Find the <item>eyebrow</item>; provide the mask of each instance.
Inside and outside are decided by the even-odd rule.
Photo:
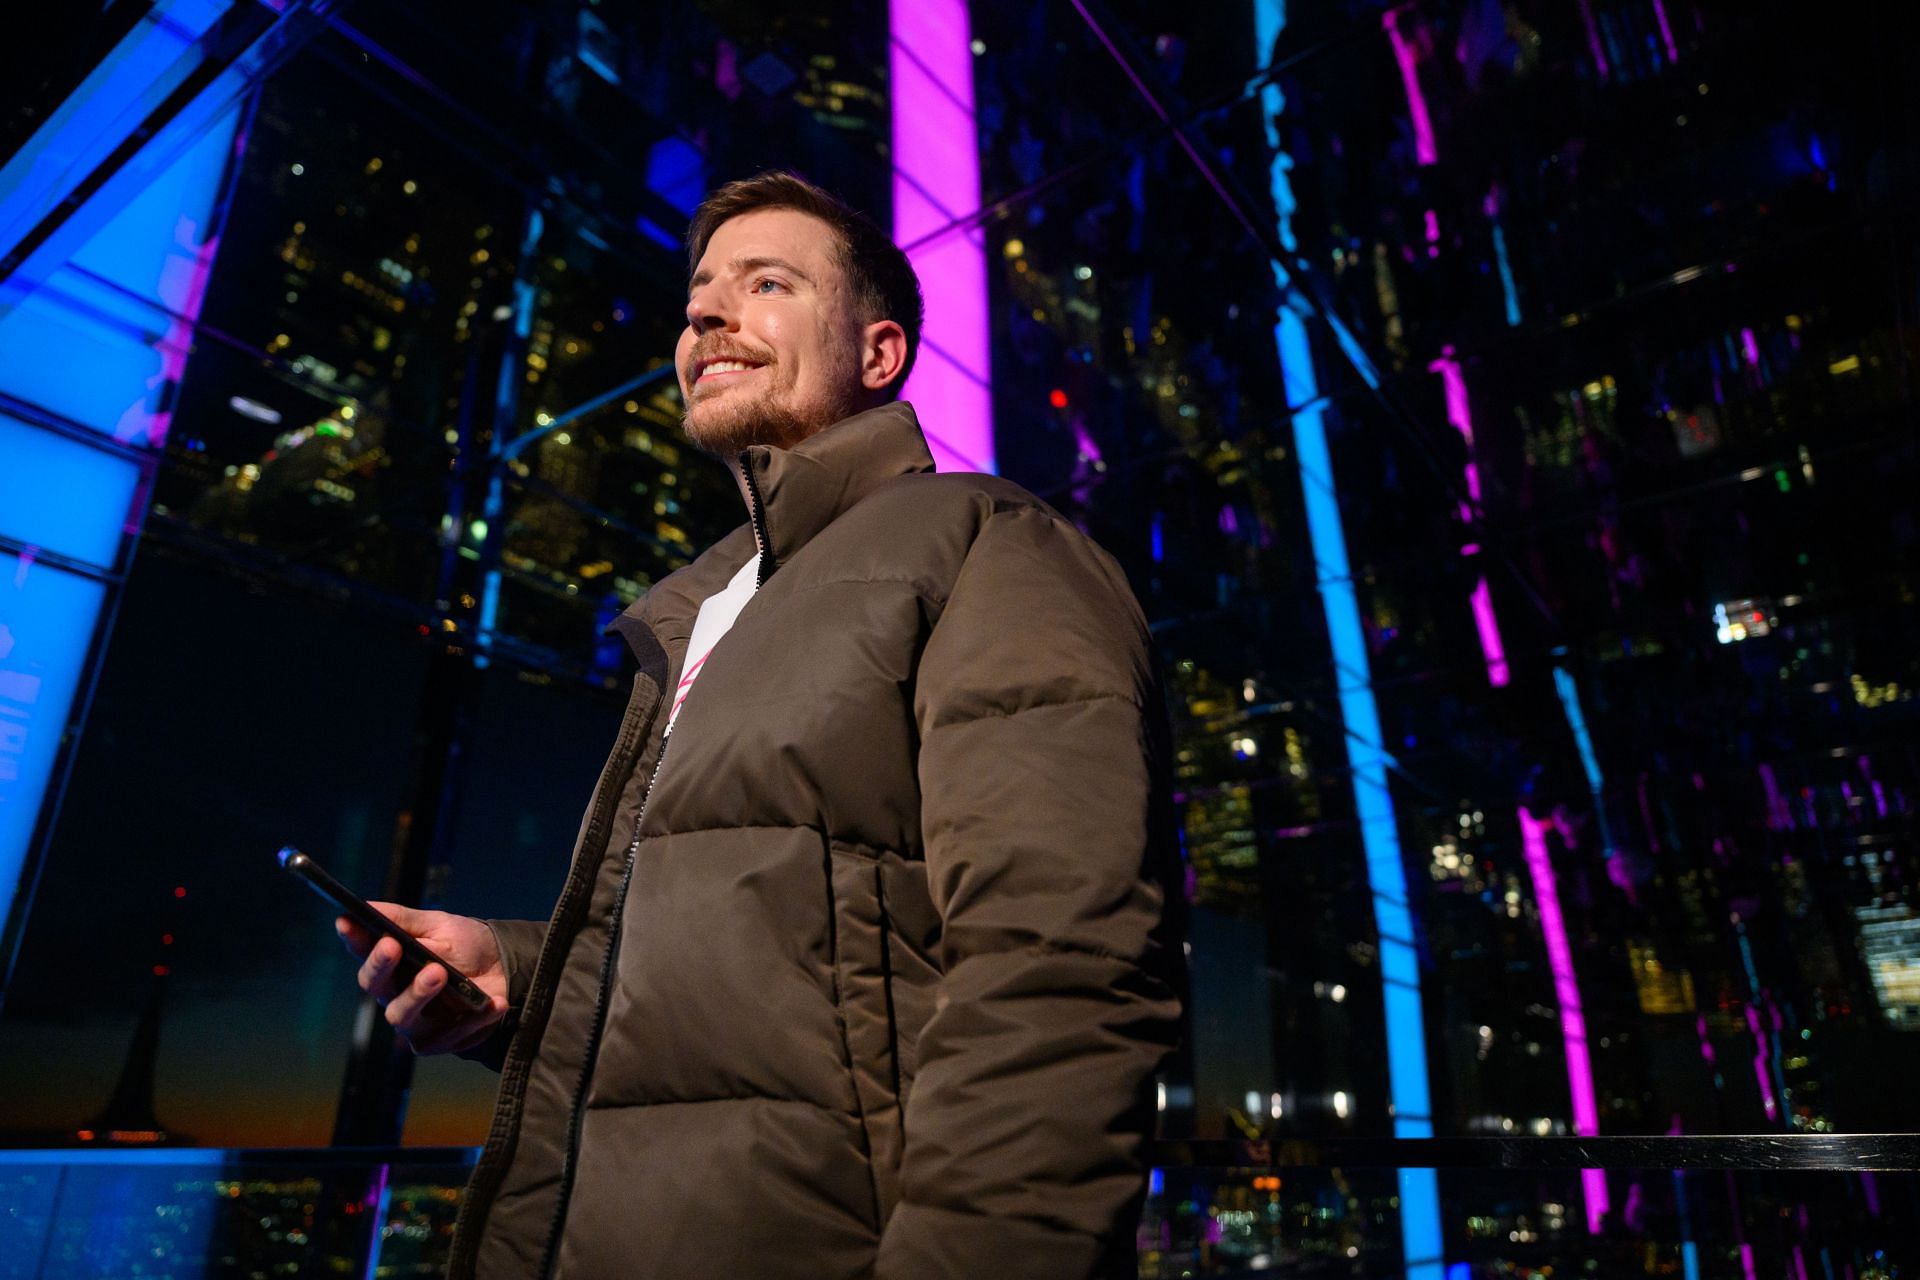
[[[812,277],[788,260],[770,255],[745,258],[736,258],[726,264],[728,269],[738,274],[746,274],[758,269],[771,268],[788,273],[809,284],[813,283]],[[714,273],[710,270],[703,268],[694,273],[688,284],[689,293],[710,281]]]

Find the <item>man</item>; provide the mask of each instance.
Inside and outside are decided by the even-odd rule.
[[[1159,709],[1142,616],[1113,561],[1028,492],[990,475],[936,475],[912,409],[894,399],[914,359],[921,323],[920,287],[905,256],[872,223],[793,175],[771,173],[721,188],[697,212],[688,237],[693,272],[677,355],[689,439],[733,468],[750,520],[615,621],[640,661],[631,699],[550,922],[482,921],[382,904],[390,916],[481,984],[493,1007],[471,1016],[440,1000],[441,966],[397,982],[398,947],[339,922],[367,988],[418,1052],[460,1052],[501,1067],[500,1101],[459,1220],[452,1277],[879,1277],[883,1280],[1043,1280],[1132,1274],[1152,1076],[1175,1037],[1177,951],[1162,935]]]

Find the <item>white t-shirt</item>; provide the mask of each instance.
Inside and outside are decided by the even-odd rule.
[[[723,589],[703,602],[698,612],[689,642],[687,662],[673,696],[666,732],[671,732],[682,705],[715,646],[731,627],[756,589],[759,556],[751,556]]]

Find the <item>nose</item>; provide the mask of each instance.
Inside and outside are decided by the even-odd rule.
[[[730,327],[730,320],[721,297],[709,286],[695,292],[689,299],[686,310],[687,324],[697,335]]]

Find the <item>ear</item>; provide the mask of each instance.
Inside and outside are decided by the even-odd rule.
[[[890,387],[899,377],[906,364],[907,352],[907,339],[902,326],[893,320],[883,320],[866,325],[862,337],[862,384],[868,390],[879,391]]]

